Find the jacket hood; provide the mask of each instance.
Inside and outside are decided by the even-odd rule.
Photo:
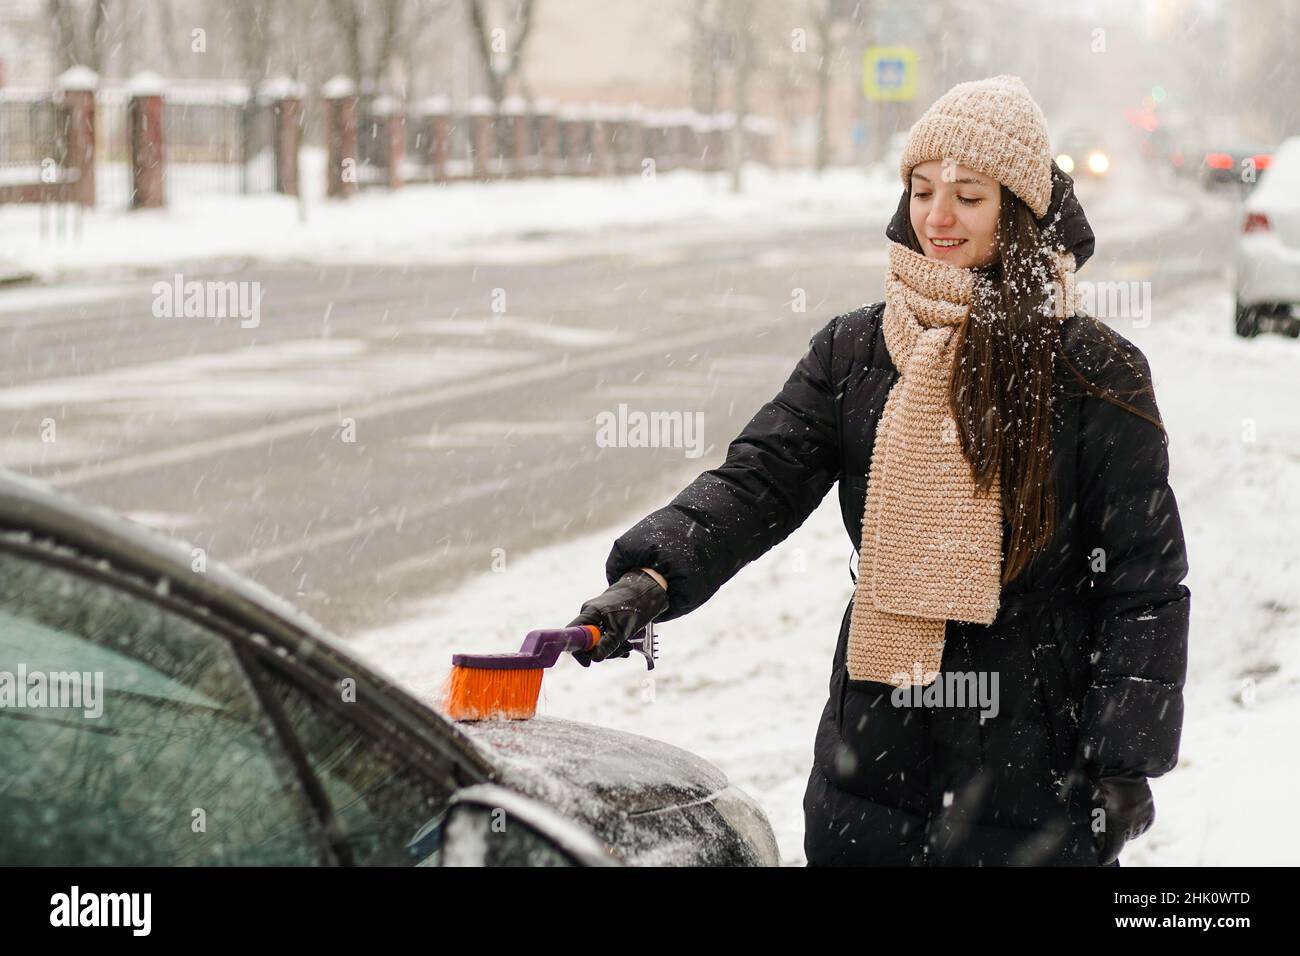
[[[1036,220],[1044,234],[1057,245],[1073,253],[1077,271],[1092,256],[1095,246],[1095,237],[1075,192],[1072,178],[1060,169],[1053,159],[1051,165],[1052,193],[1047,212]],[[909,190],[904,189],[895,213],[886,229],[886,236],[893,241],[906,244],[906,227],[909,215]]]

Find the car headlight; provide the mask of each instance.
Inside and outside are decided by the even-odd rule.
[[[1072,158],[1069,154],[1063,153],[1056,157],[1056,164],[1065,174],[1071,174],[1074,169],[1074,162]]]
[[[759,804],[747,793],[734,785],[729,785],[713,797],[713,805],[720,815],[753,850],[763,865],[780,866],[780,854],[769,821]]]
[[[1091,172],[1098,175],[1105,174],[1109,167],[1109,159],[1102,151],[1093,151],[1088,158],[1088,166]]]

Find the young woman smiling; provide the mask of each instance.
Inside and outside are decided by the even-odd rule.
[[[626,653],[625,641],[652,620],[670,621],[705,603],[731,576],[798,528],[836,482],[846,529],[858,553],[855,591],[843,617],[805,798],[805,851],[809,865],[1114,865],[1123,846],[1152,826],[1155,811],[1147,779],[1174,768],[1181,731],[1190,606],[1184,538],[1168,475],[1166,441],[1145,356],[1128,339],[1075,308],[1075,272],[1093,253],[1094,238],[1068,178],[1052,162],[1045,119],[1019,78],[1002,76],[955,86],[913,126],[900,163],[904,194],[890,224],[884,301],[837,316],[819,330],[778,395],[762,407],[728,448],[726,459],[615,540],[606,565],[609,591],[585,603],[575,623],[599,623],[606,635],[583,664]],[[946,692],[992,675],[999,697],[991,717],[976,700],[945,699]]]

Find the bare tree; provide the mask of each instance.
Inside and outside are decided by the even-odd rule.
[[[446,65],[447,55],[437,40],[447,37],[451,29],[453,8],[460,10],[456,0],[406,0],[395,17],[388,17],[386,21],[391,32],[391,40],[380,44],[381,52],[387,45],[388,53],[381,53],[381,61],[386,58],[389,62],[386,82],[395,89],[400,89],[409,98],[414,99],[427,90],[421,88],[422,82],[426,85],[430,73],[436,74]],[[441,80],[437,87],[443,88]]]
[[[405,86],[405,66],[400,57],[400,40],[404,27],[405,0],[382,0],[381,13],[380,34],[376,56],[373,80],[377,87],[396,88]],[[403,75],[399,78],[394,76],[394,72],[399,70]]]
[[[686,50],[691,69],[690,82],[692,106],[708,116],[717,113],[723,104],[725,91],[736,120],[731,129],[728,166],[733,191],[741,191],[741,168],[747,154],[746,117],[755,79],[774,65],[773,49],[784,42],[787,35],[785,0],[698,0],[680,8],[688,23]]]
[[[327,11],[336,34],[342,42],[346,70],[358,85],[363,95],[368,96],[384,89],[393,89],[405,85],[405,75],[409,69],[410,47],[404,36],[407,25],[409,0],[329,0]]]
[[[53,27],[54,58],[62,70],[77,64],[87,66],[99,73],[105,65],[113,0],[90,0],[84,3],[73,0],[47,0],[47,7]]]
[[[513,21],[516,25],[513,41],[506,50],[496,50],[491,30],[488,25],[485,5],[487,0],[466,0],[473,40],[478,51],[491,98],[498,109],[507,92],[510,80],[521,75],[523,52],[530,33],[535,4],[535,0],[514,0]]]
[[[835,60],[844,53],[837,36],[838,28],[847,23],[862,24],[868,15],[869,0],[806,0],[806,10],[816,36],[817,46],[816,75],[816,132],[814,167],[820,175],[829,163],[830,138],[829,133],[830,96]],[[852,78],[855,83],[857,78],[855,73]]]
[[[731,40],[723,26],[722,8],[723,0],[686,0],[680,10],[689,25],[686,51],[690,65],[691,102],[695,110],[709,116],[718,111],[721,93],[720,79],[731,56],[730,46]]]
[[[345,58],[350,76],[357,84],[363,84],[366,78],[365,59],[363,51],[362,24],[361,12],[355,0],[330,0],[329,7],[334,25],[344,46]]]
[[[180,45],[185,40],[176,28],[174,0],[157,0],[156,7],[158,12],[162,42],[161,47],[165,63],[167,75],[177,75],[181,59],[179,55]]]
[[[260,0],[237,0],[233,7],[235,26],[235,42],[239,52],[240,66],[250,90],[255,90],[259,82],[267,78],[270,72],[272,54],[276,44],[276,38],[270,5]]]
[[[747,154],[745,132],[745,121],[749,100],[750,82],[759,61],[753,26],[755,0],[728,0],[724,5],[728,34],[732,39],[733,54],[732,95],[734,118],[729,159],[732,192],[739,194],[742,190],[741,168]]]
[[[275,4],[277,16],[273,29],[276,39],[278,70],[295,80],[309,86],[324,79],[338,68],[327,55],[329,44],[338,35],[333,22],[327,17],[320,17],[320,0],[278,0]]]

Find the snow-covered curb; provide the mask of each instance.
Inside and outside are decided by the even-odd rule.
[[[413,185],[397,192],[366,191],[347,201],[330,201],[314,196],[307,201],[305,222],[296,199],[277,195],[177,197],[167,209],[130,212],[100,209],[83,217],[80,238],[41,238],[39,206],[0,206],[0,263],[47,279],[75,272],[162,268],[216,260],[400,265],[478,260],[531,261],[583,253],[566,243],[590,240],[602,243],[614,232],[633,248],[654,242],[654,227],[726,226],[755,232],[801,224],[880,221],[897,200],[900,186],[881,171],[833,168],[820,177],[805,170],[776,171],[751,163],[744,171],[744,193],[732,194],[728,174],[674,170],[647,180],[639,176]],[[307,154],[311,163],[320,163],[319,155]]]

